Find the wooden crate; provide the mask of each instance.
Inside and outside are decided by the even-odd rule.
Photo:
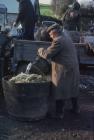
[[[35,59],[37,55],[37,52],[38,48],[42,47],[45,48],[49,47],[51,43],[50,42],[40,41],[36,41],[20,40],[15,40],[14,43],[15,44],[14,47],[14,62],[25,61],[29,61],[33,62]],[[87,49],[89,46],[89,44],[83,43],[74,43],[77,50],[77,53],[80,65],[81,64],[90,65],[94,65],[94,56],[89,56],[87,53]]]
[[[51,43],[49,42],[39,41],[35,41],[21,40],[15,40],[14,43],[14,61],[17,61],[15,62],[20,61],[29,61],[33,62],[35,59],[37,55],[37,52],[38,48],[42,48],[41,47],[45,48],[49,47]]]
[[[75,43],[76,49],[77,47],[77,51],[79,62],[79,64],[88,65],[94,65],[94,55],[90,55],[92,56],[88,55],[88,48],[90,47],[89,44],[83,43]]]

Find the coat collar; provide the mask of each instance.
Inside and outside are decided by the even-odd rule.
[[[56,37],[52,40],[56,41],[58,40],[63,36],[60,35]]]

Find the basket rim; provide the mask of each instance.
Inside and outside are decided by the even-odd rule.
[[[6,81],[8,84],[15,85],[38,85],[42,84],[42,85],[46,83],[51,84],[51,79],[48,80],[47,78],[47,81],[44,81],[40,82],[42,81],[38,82],[30,82],[18,83],[7,81],[12,77],[10,75],[6,75],[8,76],[4,76],[2,79],[2,82]]]

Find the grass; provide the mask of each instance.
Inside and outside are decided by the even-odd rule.
[[[49,5],[44,4],[40,4],[40,11],[41,15],[53,16],[54,14],[53,15],[52,7]]]

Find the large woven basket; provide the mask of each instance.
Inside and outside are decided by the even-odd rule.
[[[4,77],[2,81],[3,85],[4,96],[5,98],[7,108],[9,115],[13,116],[17,119],[29,121],[38,120],[44,118],[46,114],[48,111],[48,99],[50,91],[50,86],[51,82],[50,81],[38,83],[10,83],[6,77]]]

